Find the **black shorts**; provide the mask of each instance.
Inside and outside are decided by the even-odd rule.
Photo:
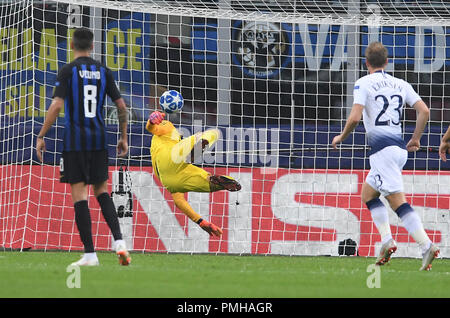
[[[108,179],[108,154],[107,150],[95,150],[93,151],[73,151],[63,152],[60,161],[60,182],[72,184],[82,182],[86,184],[98,184],[102,183]]]

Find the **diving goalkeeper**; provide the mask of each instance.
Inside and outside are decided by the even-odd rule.
[[[203,169],[188,162],[189,160],[193,162],[197,154],[201,154],[207,146],[210,147],[218,140],[220,131],[216,129],[212,129],[197,133],[187,138],[183,139],[172,123],[164,118],[166,114],[155,110],[150,116],[146,125],[146,130],[153,134],[151,145],[151,154],[153,170],[156,175],[164,186],[171,194],[175,204],[181,211],[210,235],[220,237],[223,232],[221,228],[205,220],[197,213],[192,208],[184,197],[184,193],[189,192],[213,192],[221,190],[238,191],[241,189],[241,185],[235,180],[228,176],[216,175],[212,175]]]

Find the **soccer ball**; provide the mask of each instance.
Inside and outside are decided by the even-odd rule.
[[[184,104],[184,101],[182,96],[178,91],[172,90],[168,90],[170,91],[166,91],[161,95],[160,100],[160,106],[163,111],[167,113],[175,113],[181,110]]]

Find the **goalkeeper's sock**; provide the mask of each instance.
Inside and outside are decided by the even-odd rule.
[[[423,253],[427,251],[431,245],[431,241],[425,231],[419,216],[414,210],[408,203],[404,203],[399,207],[395,211],[400,218],[404,227],[405,227],[408,232],[419,245]]]
[[[172,196],[173,199],[175,204],[185,215],[189,217],[192,221],[197,223],[201,216],[193,210],[193,209],[189,204],[184,197],[184,193],[173,193]]]
[[[85,253],[94,253],[94,247],[92,237],[91,220],[90,213],[87,200],[78,201],[74,204],[75,214],[75,220],[79,233],[82,242],[84,246]]]
[[[122,235],[115,206],[109,194],[105,192],[97,197],[103,216],[109,227],[112,233],[113,237],[115,241],[122,239]]]
[[[383,245],[392,239],[391,229],[390,228],[388,212],[385,206],[379,198],[376,198],[366,202],[366,207],[370,210],[373,220],[381,236]]]

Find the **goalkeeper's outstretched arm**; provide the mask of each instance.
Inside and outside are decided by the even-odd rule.
[[[214,236],[220,237],[223,233],[222,229],[211,223],[201,218],[199,214],[195,212],[189,204],[184,197],[184,193],[176,192],[178,193],[172,193],[172,197],[176,206],[187,216],[194,222],[196,223],[211,236],[216,235]]]
[[[152,112],[146,124],[146,130],[153,134],[154,135],[164,135],[170,132],[174,129],[173,125],[170,124],[166,125],[160,125],[163,121],[165,117],[165,113],[157,112],[159,111],[156,111]]]

